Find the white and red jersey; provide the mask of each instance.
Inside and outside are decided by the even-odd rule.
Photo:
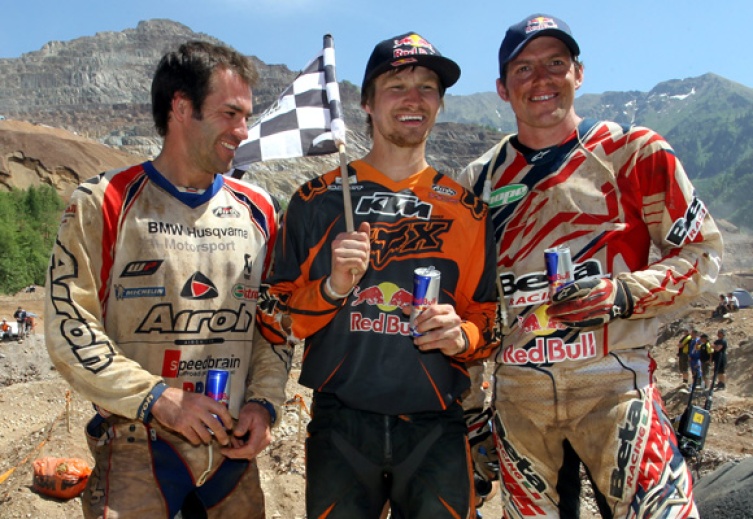
[[[651,130],[639,127],[627,128],[611,122],[584,121],[562,144],[541,150],[526,149],[512,135],[462,171],[459,181],[488,200],[495,231],[499,274],[509,323],[496,357],[493,401],[495,434],[505,517],[563,517],[578,513],[581,463],[586,467],[594,487],[615,517],[697,517],[691,479],[653,380],[654,362],[646,346],[655,342],[659,321],[653,317],[685,304],[714,283],[720,269],[722,237],[667,142]],[[550,323],[546,313],[550,295],[543,251],[560,245],[570,248],[574,278],[615,277],[627,283],[635,305],[632,316],[601,326],[577,329]]]
[[[647,128],[635,127],[627,128],[611,122],[583,121],[571,137],[560,145],[541,150],[530,150],[521,145],[514,136],[508,137],[461,172],[459,181],[481,196],[485,185],[498,248],[498,269],[509,314],[510,333],[506,335],[496,361],[516,365],[549,365],[604,356],[609,352],[654,344],[658,325],[652,317],[685,304],[714,283],[720,269],[722,246],[720,233],[694,189],[673,150],[663,138]],[[543,250],[561,245],[569,247],[574,264],[574,278],[601,276],[623,279],[628,285],[635,303],[632,318],[613,321],[608,326],[578,330],[553,327],[546,316],[549,293]],[[650,256],[652,245],[659,256]]]
[[[264,398],[279,405],[283,402],[288,358],[265,343],[252,343],[259,285],[270,269],[279,216],[273,200],[266,192],[242,182],[219,175],[205,192],[184,192],[174,187],[148,162],[122,170],[106,172],[83,183],[73,194],[63,216],[48,272],[45,318],[46,343],[56,367],[73,388],[104,410],[132,419],[147,419],[150,406],[165,386],[202,393],[208,369],[223,369],[230,372],[230,410],[234,417],[247,398]]]

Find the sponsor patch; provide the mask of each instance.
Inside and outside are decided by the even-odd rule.
[[[119,277],[128,277],[149,276],[155,274],[165,260],[144,260],[142,261],[136,261],[128,263],[124,268]]]

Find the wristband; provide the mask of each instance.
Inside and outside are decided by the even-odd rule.
[[[275,410],[274,405],[267,400],[262,398],[249,398],[246,403],[255,403],[260,405],[266,409],[270,416],[270,426],[274,425],[277,419],[277,415]]]
[[[153,417],[151,413],[151,409],[156,401],[169,386],[165,383],[161,381],[152,388],[152,389],[147,395],[140,406],[137,415],[137,419],[146,424],[150,423]]]
[[[343,299],[349,296],[353,290],[353,287],[344,294],[341,294],[333,290],[331,283],[331,277],[328,276],[325,282],[325,290],[329,296],[335,299]]]
[[[462,338],[463,336],[464,343],[460,351],[456,352],[453,356],[455,356],[463,354],[468,351],[469,347],[469,342],[468,338],[466,334],[463,330],[461,330]]]

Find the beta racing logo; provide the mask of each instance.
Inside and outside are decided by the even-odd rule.
[[[410,336],[409,324],[406,317],[402,313],[402,309],[412,304],[413,297],[412,293],[390,282],[385,282],[363,288],[357,286],[353,294],[352,307],[367,305],[376,306],[380,311],[376,318],[367,317],[357,310],[350,313],[350,330],[356,332],[373,332],[391,335],[399,335]],[[398,313],[392,313],[397,309]]]

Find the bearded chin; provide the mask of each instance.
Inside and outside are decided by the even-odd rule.
[[[425,143],[429,135],[429,131],[422,135],[414,135],[410,134],[408,135],[393,133],[385,135],[386,140],[399,147],[404,148],[413,148],[422,144]]]

